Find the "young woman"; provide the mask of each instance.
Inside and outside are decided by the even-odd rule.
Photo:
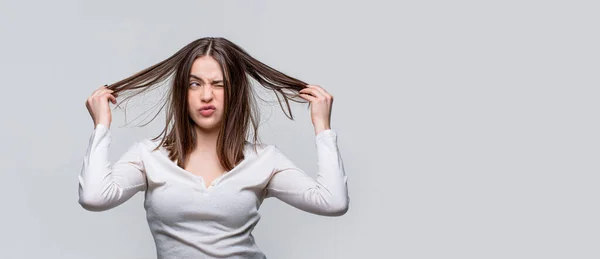
[[[83,208],[92,211],[108,210],[122,204],[138,192],[144,191],[148,224],[156,244],[158,258],[266,258],[255,243],[252,231],[260,218],[258,209],[265,198],[275,197],[290,205],[307,212],[327,216],[339,216],[345,214],[349,205],[347,180],[337,143],[337,133],[329,127],[333,97],[318,85],[310,85],[277,71],[248,55],[242,48],[223,38],[202,38],[192,42],[167,59],[117,83],[97,89],[85,102],[94,124],[79,179],[79,202]],[[258,121],[251,79],[275,93],[283,110],[289,118],[293,119],[288,101],[308,102],[314,127],[318,168],[316,181],[310,177],[275,146],[257,143]],[[167,100],[166,125],[162,133],[157,137],[136,142],[113,164],[108,161],[108,148],[111,142],[111,111],[109,103],[117,104],[118,93],[136,92],[130,98],[159,84],[172,78]],[[252,127],[253,142],[246,140]]]

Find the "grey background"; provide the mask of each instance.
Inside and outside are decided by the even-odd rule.
[[[335,98],[332,119],[349,178],[351,202],[349,213],[336,219],[307,214],[272,198],[261,207],[262,219],[254,232],[258,244],[270,258],[599,258],[598,162],[600,141],[598,134],[599,5],[594,1],[211,1],[0,1],[0,66],[2,73],[0,176],[0,258],[155,258],[154,245],[146,223],[140,194],[118,208],[100,213],[87,212],[77,204],[77,177],[93,126],[83,101],[99,86],[116,81],[168,57],[190,41],[205,36],[222,36],[234,41],[258,59],[286,73],[327,89]],[[316,167],[312,126],[306,108],[295,106],[296,121],[288,121],[277,107],[266,106],[261,136],[264,142],[277,145],[313,177]],[[142,128],[124,126],[123,111],[113,111],[111,158],[116,159],[134,141],[160,133],[162,119]],[[144,111],[142,103],[134,111]]]

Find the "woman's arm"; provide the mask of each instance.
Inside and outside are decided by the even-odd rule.
[[[329,216],[341,216],[347,212],[349,205],[349,200],[347,184],[347,177],[344,170],[342,159],[337,146],[337,135],[335,131],[328,129],[321,132],[315,136],[317,152],[318,168],[316,180],[310,177],[301,169],[295,166],[293,162],[277,147],[273,146],[275,154],[275,171],[266,188],[266,194],[265,198],[275,197],[295,207],[304,211],[320,215]]]
[[[110,128],[102,124],[97,124],[90,138],[88,149],[83,161],[83,166],[79,178],[79,202],[84,209],[92,211],[104,211],[115,207],[130,199],[136,192],[145,190],[146,186],[145,171],[143,163],[140,156],[140,151],[139,142],[135,143],[123,154],[119,160],[112,165],[108,160],[108,150],[111,140]]]

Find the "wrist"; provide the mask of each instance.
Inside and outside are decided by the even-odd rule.
[[[314,129],[315,133],[315,135],[317,135],[322,132],[331,128],[330,127],[329,125],[315,125]]]
[[[100,121],[96,123],[94,127],[97,127],[97,125],[102,124],[104,126],[108,128],[110,128],[110,122],[102,121]]]

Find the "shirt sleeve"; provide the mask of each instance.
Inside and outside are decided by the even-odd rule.
[[[310,213],[327,216],[341,216],[347,212],[349,205],[349,200],[347,184],[347,177],[344,170],[343,163],[337,144],[337,133],[331,129],[318,133],[315,138],[317,152],[318,168],[316,180],[308,176],[303,170],[299,168],[289,159],[285,155],[279,148],[273,146],[275,154],[275,168],[274,173],[266,187],[265,198],[275,197],[294,207]]]
[[[111,133],[109,128],[102,124],[97,124],[90,138],[88,148],[85,156],[83,160],[83,165],[79,177],[79,202],[81,206],[87,210],[94,211],[101,211],[113,208],[123,203],[132,197],[136,193],[146,189],[146,181],[144,165],[141,159],[139,142],[134,143],[112,166],[108,159],[108,151],[111,141]]]

